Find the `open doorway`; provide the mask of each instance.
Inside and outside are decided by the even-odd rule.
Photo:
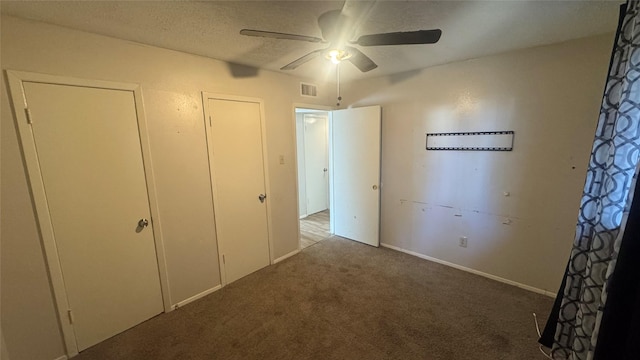
[[[298,185],[298,192],[300,227],[300,250],[311,246],[331,236],[330,226],[329,157],[329,112],[325,110],[319,110],[303,108],[295,108],[296,122],[297,167]]]
[[[380,215],[380,188],[381,112],[380,106],[372,106],[335,110],[294,105],[296,143],[300,231],[299,248],[304,249],[334,235],[375,246],[379,246]]]

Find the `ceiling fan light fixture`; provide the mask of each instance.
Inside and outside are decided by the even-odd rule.
[[[353,55],[349,52],[344,50],[335,49],[331,49],[326,52],[325,57],[332,62],[332,63],[337,64],[344,60],[348,59]]]
[[[355,32],[355,28],[359,25],[351,21],[349,17],[343,14],[341,10],[331,10],[322,14],[318,18],[318,24],[323,37],[318,37],[261,30],[245,29],[240,30],[240,35],[278,39],[293,40],[330,44],[328,48],[314,50],[286,65],[279,69],[284,70],[294,70],[301,65],[322,56],[336,65],[347,59],[363,73],[376,69],[377,65],[374,61],[357,48],[343,45],[348,44],[362,46],[407,45],[433,44],[438,42],[442,34],[441,29],[422,30],[403,32],[392,32],[362,35],[354,41],[350,40]]]

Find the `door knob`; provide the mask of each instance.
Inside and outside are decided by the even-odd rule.
[[[325,168],[324,167],[323,172],[327,172],[328,170],[329,169]]]
[[[267,196],[265,194],[261,194],[258,196],[258,200],[259,199],[261,203],[265,203],[264,202]]]
[[[140,219],[138,223],[138,227],[143,228],[148,226],[149,222],[148,220],[143,218],[144,219]]]
[[[373,190],[377,190],[378,188],[378,186],[376,185],[374,185],[372,186]]]

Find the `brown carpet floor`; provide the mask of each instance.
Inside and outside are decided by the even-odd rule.
[[[108,340],[82,352],[76,359],[364,359],[451,359],[496,360],[544,359],[537,348],[535,327],[531,315],[535,311],[544,322],[553,302],[550,298],[388,249],[371,247],[336,237],[332,237],[304,250],[298,255],[243,278],[210,295],[170,313],[160,315]]]

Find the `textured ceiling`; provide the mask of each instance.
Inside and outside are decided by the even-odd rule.
[[[4,1],[0,2],[2,14],[46,22],[80,30],[157,46],[250,66],[278,71],[280,67],[315,49],[322,48],[327,45],[295,41],[239,36],[239,29],[246,28],[320,36],[316,18],[325,11],[343,8],[343,1],[299,1],[291,2],[269,1],[208,1],[202,2],[180,1]],[[360,48],[380,66],[376,69],[363,74],[349,63],[341,65],[341,78],[347,80],[386,75],[523,48],[553,43],[615,31],[619,1],[347,1],[342,11],[356,20],[355,36],[374,33],[439,28],[444,32],[439,42],[432,45],[385,46]],[[320,81],[335,77],[334,66],[326,59],[318,58],[288,73]]]

